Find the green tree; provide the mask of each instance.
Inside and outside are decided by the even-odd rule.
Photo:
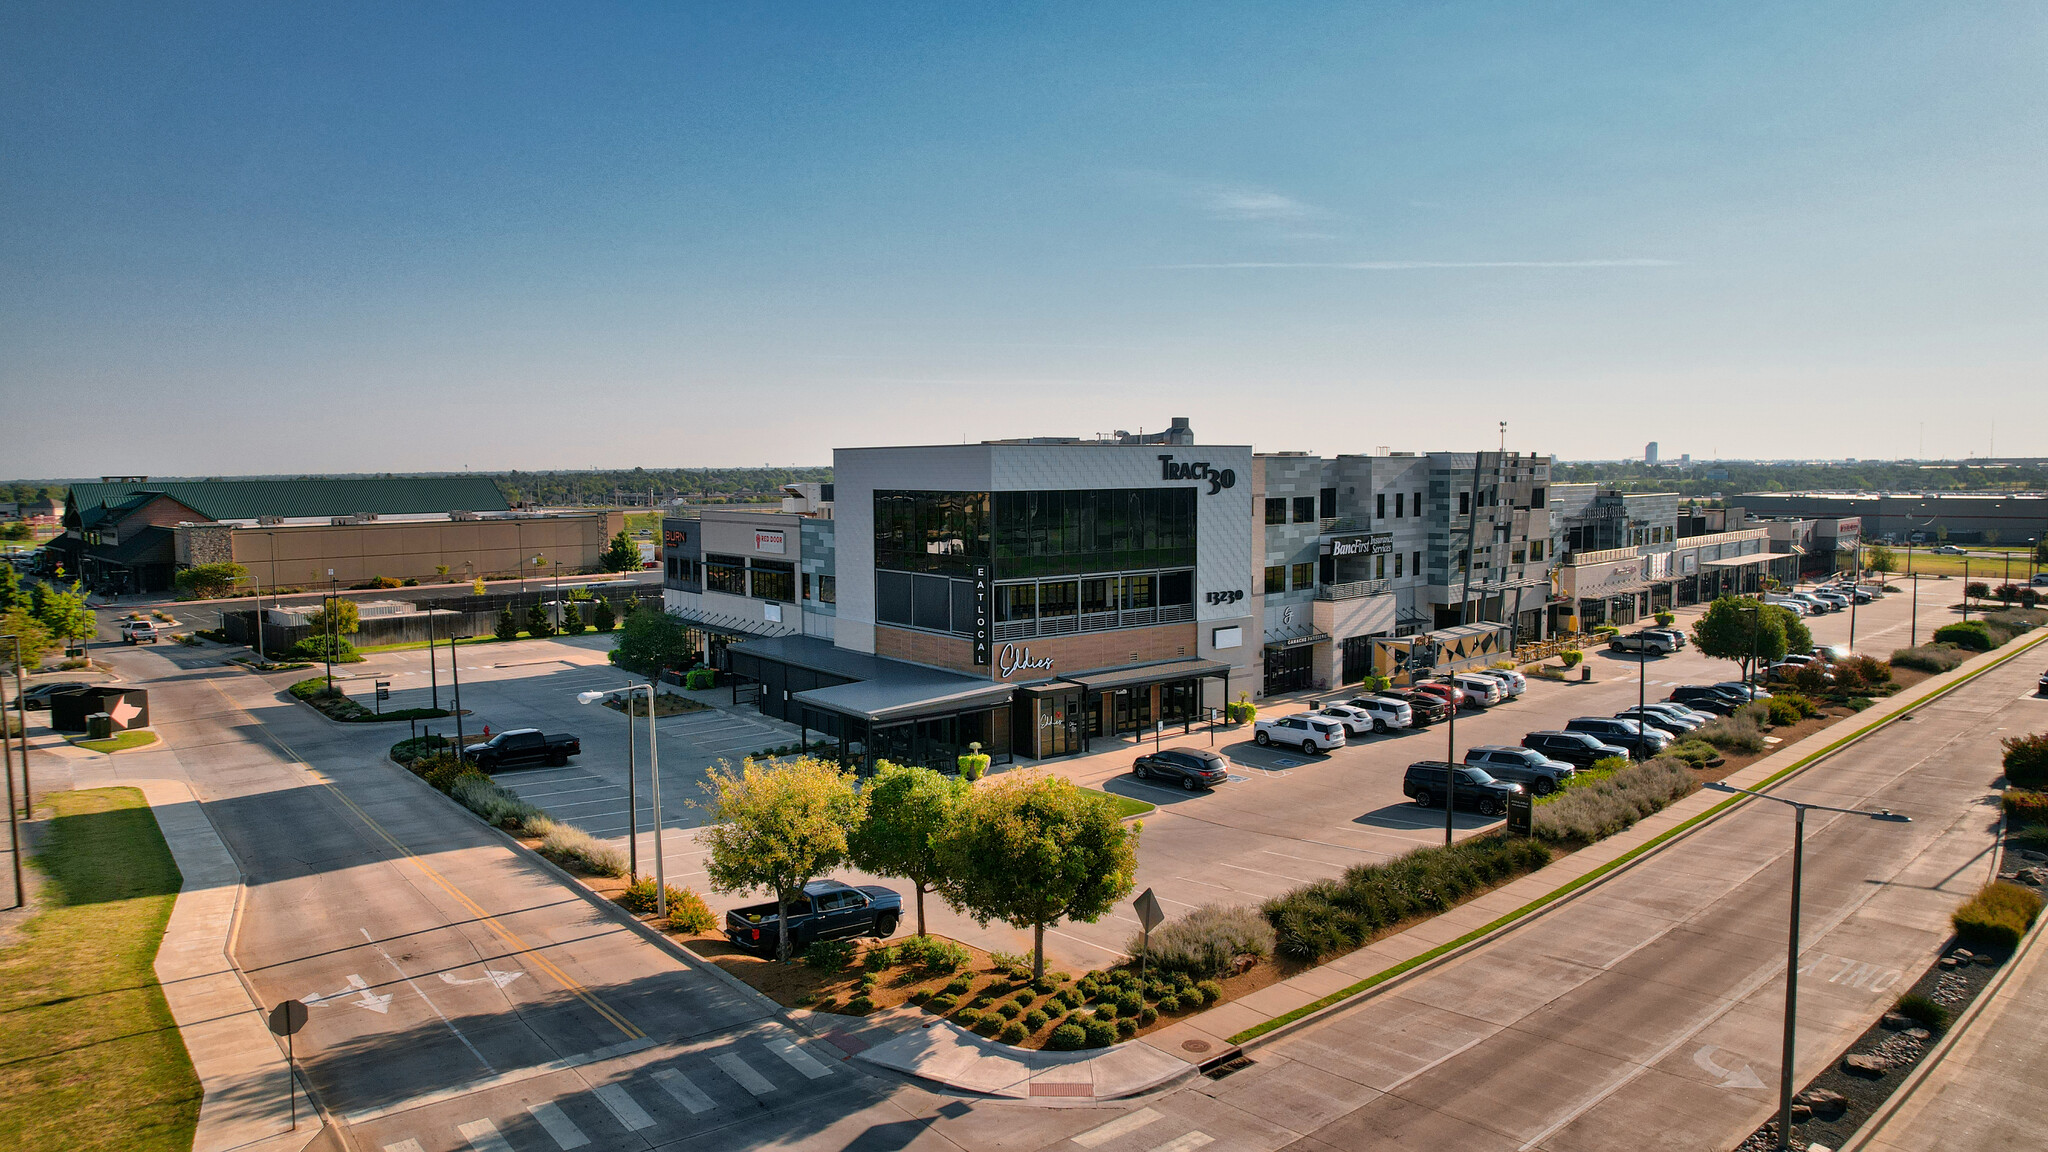
[[[2034,551],[2034,558],[2036,563],[2042,565],[2048,565],[2048,538],[2036,544]]]
[[[0,635],[13,635],[21,637],[21,649],[26,671],[31,671],[39,665],[43,655],[59,646],[50,631],[30,609],[27,598],[23,597],[0,614]],[[11,668],[14,660],[14,645],[9,642],[0,645],[0,667]]]
[[[471,588],[472,595],[481,596],[487,594],[487,585],[485,579],[479,575],[472,581]]]
[[[1762,610],[1769,607],[1751,599],[1725,596],[1715,600],[1690,631],[1693,643],[1705,656],[1736,661],[1742,666],[1745,679],[1753,670],[1751,664],[1752,655],[1764,661],[1780,660],[1786,653],[1787,641],[1780,614]]]
[[[19,520],[0,525],[0,540],[19,541],[29,540],[33,538],[33,528],[26,520]]]
[[[1896,555],[1892,549],[1883,545],[1873,545],[1864,550],[1864,563],[1867,568],[1882,574],[1889,574],[1898,571],[1898,563]]]
[[[0,564],[0,612],[5,612],[26,600],[21,591],[19,573],[13,564]]]
[[[518,638],[520,630],[518,619],[509,603],[502,608],[494,629],[494,634],[499,641],[512,641]]]
[[[638,568],[639,562],[639,549],[626,530],[622,530],[612,538],[600,558],[600,563],[604,570],[611,572],[621,572]]]
[[[581,634],[587,627],[582,617],[580,605],[572,599],[562,604],[560,609],[562,618],[561,629],[563,634],[573,636]]]
[[[658,676],[664,668],[688,665],[696,657],[686,626],[678,617],[657,610],[634,610],[626,616],[619,638],[608,658],[619,667],[650,677]]]
[[[724,763],[706,770],[707,877],[713,889],[730,894],[763,887],[774,893],[778,911],[778,959],[789,961],[788,909],[811,880],[847,860],[849,837],[861,821],[865,804],[849,776],[831,763],[806,755],[761,765],[749,758],[737,768]]]
[[[867,815],[850,840],[850,859],[855,866],[867,872],[903,878],[913,884],[916,897],[917,935],[926,935],[925,896],[940,875],[936,841],[971,788],[966,780],[920,767],[908,767],[883,761],[877,776],[866,785]]]
[[[76,582],[67,590],[53,588],[43,592],[34,613],[50,636],[69,647],[89,640],[97,633],[97,620],[87,603],[82,583]]]
[[[1095,922],[1133,888],[1139,827],[1124,824],[1108,796],[1086,792],[1071,782],[1039,771],[1011,772],[975,787],[939,839],[939,892],[985,926],[991,918],[1033,931],[1034,976],[1044,975],[1043,933],[1046,927],[1068,919]]]
[[[245,566],[231,562],[220,562],[189,567],[178,572],[173,579],[185,599],[214,599],[230,595],[235,585],[249,579],[249,573]]]
[[[1775,617],[1784,635],[1786,653],[1808,654],[1813,651],[1814,646],[1810,630],[1804,623],[1802,617],[1782,605],[1766,605],[1763,610]]]
[[[315,634],[326,635],[330,632],[330,618],[333,626],[331,630],[334,635],[344,637],[359,632],[360,622],[359,608],[354,600],[336,597],[323,598],[322,607],[307,618]]]
[[[593,625],[599,633],[610,633],[617,625],[616,614],[609,600],[600,599],[595,607],[593,617]]]
[[[536,601],[529,609],[526,614],[525,629],[529,636],[535,638],[544,638],[554,635],[555,629],[547,610],[540,602]]]

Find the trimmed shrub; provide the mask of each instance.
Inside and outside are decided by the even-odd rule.
[[[636,915],[652,914],[658,910],[655,882],[651,877],[643,877],[613,897],[614,901],[627,911]],[[683,890],[671,885],[667,887],[667,895],[671,908],[687,894]]]
[[[1028,1031],[1034,1034],[1045,1027],[1051,1017],[1045,1012],[1039,1009],[1032,1009],[1024,1015],[1023,1022]]]
[[[1577,649],[1564,649],[1559,655],[1564,668],[1569,669],[1579,666],[1585,658],[1583,650]]]
[[[1124,1017],[1118,1019],[1115,1024],[1116,1037],[1120,1039],[1127,1039],[1136,1036],[1138,1024],[1134,1018]]]
[[[1792,698],[1804,700],[1804,697],[1774,697],[1766,702],[1769,721],[1772,726],[1781,727],[1794,725],[1806,717],[1798,705],[1791,702]]]
[[[1751,754],[1763,751],[1767,744],[1757,716],[1750,709],[1767,714],[1767,701],[1758,701],[1745,705],[1732,716],[1717,718],[1695,731],[1692,736],[1725,752]]]
[[[986,771],[990,764],[991,758],[986,754],[963,754],[956,757],[956,767],[960,776],[969,781],[978,780]]]
[[[615,877],[625,874],[625,859],[618,850],[601,844],[586,832],[571,825],[557,823],[547,835],[537,850],[543,856],[561,866],[577,868],[594,875]]]
[[[1968,653],[1954,645],[1944,644],[1925,644],[1915,647],[1898,649],[1893,652],[1891,662],[1894,667],[1909,668],[1934,673],[1946,672],[1960,665],[1967,658]]]
[[[1945,1030],[1951,1019],[1950,1011],[1944,1006],[1923,995],[1908,993],[1898,998],[1893,1010],[1931,1031],[1939,1032]]]
[[[964,1028],[973,1029],[981,1023],[983,1015],[981,1011],[971,1008],[964,1008],[955,1014],[954,1019],[955,1023]]]
[[[1104,1002],[1095,1008],[1095,1018],[1114,1021],[1118,1016],[1118,1010],[1114,1002]]]
[[[873,1000],[867,994],[859,994],[847,1002],[846,1009],[848,1013],[856,1015],[864,1015],[873,1010],[874,1006]]]
[[[1119,993],[1115,1003],[1120,1016],[1135,1016],[1143,1009],[1144,1003],[1141,993],[1134,989],[1126,989]]]
[[[1015,1000],[1007,1000],[997,1006],[996,1011],[1006,1019],[1012,1020],[1016,1019],[1023,1014],[1023,1007]]]
[[[702,898],[693,891],[684,888],[679,895],[672,888],[669,898],[668,926],[675,929],[700,934],[712,931],[718,924],[717,918]]]
[[[1275,930],[1277,954],[1306,964],[1358,946],[1378,933],[1412,917],[1439,913],[1484,888],[1540,868],[1552,858],[1547,845],[1530,839],[1484,836],[1446,847],[1424,847],[1383,863],[1355,865],[1337,879],[1309,884],[1266,902],[1261,909]],[[1178,973],[1175,991],[1159,1003],[1163,1012],[1200,999],[1186,973]]]
[[[934,936],[911,936],[897,946],[902,962],[913,965],[932,975],[955,972],[970,963],[971,955],[963,945]]]
[[[2042,897],[2030,889],[2013,884],[1998,882],[1986,886],[1952,914],[1952,922],[1962,943],[1974,949],[1988,948],[2008,951],[2016,947],[2044,906]]]
[[[2009,789],[2002,795],[2002,809],[2015,824],[2048,825],[2048,792],[2013,789]]]
[[[1933,638],[1936,643],[1950,644],[1975,652],[1989,651],[1994,645],[1990,631],[1984,621],[1961,621],[1942,626],[1935,631]]]
[[[1048,1047],[1058,1050],[1077,1050],[1087,1045],[1087,1036],[1080,1024],[1064,1023],[1053,1031],[1048,1041]]]
[[[947,994],[932,995],[926,1000],[923,1006],[928,1010],[941,1015],[949,1012],[954,1008],[957,1001],[955,996]]]
[[[1223,989],[1219,981],[1213,980],[1205,980],[1197,983],[1196,988],[1202,999],[1204,1006],[1213,1006],[1222,999]]]
[[[2003,764],[2007,781],[2012,787],[2038,791],[2048,786],[2048,732],[2003,739]]]
[[[1186,971],[1201,977],[1229,973],[1240,955],[1262,960],[1272,954],[1275,933],[1272,924],[1253,907],[1213,905],[1202,906],[1151,933],[1149,963],[1165,972]],[[1144,946],[1143,934],[1136,934],[1127,944],[1126,951],[1136,956]]]
[[[962,974],[947,982],[942,989],[945,993],[956,996],[964,994],[972,988],[973,984],[972,977]]]
[[[1023,1042],[1030,1034],[1025,1025],[1013,1020],[1002,1026],[997,1038],[1004,1043],[1015,1044]]]
[[[898,947],[882,944],[876,944],[869,947],[862,957],[862,967],[870,973],[879,972],[897,963],[899,956]]]
[[[814,970],[824,972],[834,972],[844,969],[853,961],[857,948],[856,941],[841,939],[837,940],[816,940],[802,954],[802,963]]]
[[[1668,747],[1661,756],[1678,760],[1695,769],[1708,767],[1722,758],[1719,751],[1709,744],[1695,739],[1685,739]]]
[[[1032,1004],[1036,997],[1036,993],[1031,988],[1026,988],[1016,992],[1015,999],[1017,1003],[1027,1008]]]
[[[1606,777],[1566,790],[1534,811],[1533,835],[1540,840],[1565,845],[1583,846],[1614,834],[1698,789],[1699,785],[1686,762],[1660,756],[1642,764],[1617,771]]]
[[[1148,1006],[1140,1010],[1137,1016],[1138,1021],[1141,1026],[1150,1026],[1156,1022],[1159,1014],[1156,1008]]]
[[[1116,1024],[1111,1021],[1098,1019],[1087,1022],[1083,1027],[1087,1047],[1105,1047],[1113,1044],[1117,1041]]]

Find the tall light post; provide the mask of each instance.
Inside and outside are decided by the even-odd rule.
[[[16,633],[0,638],[12,640],[14,649],[14,669],[16,685],[15,701],[19,732],[11,735],[0,731],[0,739],[18,739],[23,793],[20,799],[22,815],[26,818],[31,814],[32,798],[25,700],[24,653],[21,637]]]
[[[1860,537],[1855,549],[1854,572],[1849,590],[1850,608],[1849,647],[1852,653],[1855,646],[1858,594],[1860,586],[1862,567]]]
[[[1907,543],[1907,566],[1906,573],[1911,586],[1911,611],[1909,629],[1909,647],[1917,647],[1917,591],[1918,577],[1913,568],[1913,553],[1910,537]]]
[[[665,920],[668,916],[664,864],[661,841],[662,825],[658,754],[655,720],[655,688],[650,682],[626,686],[627,713],[629,732],[632,721],[631,710],[634,693],[645,690],[648,702],[648,721],[655,864],[655,881],[658,917]],[[629,762],[629,842],[637,842],[636,812],[631,786],[633,767]],[[602,699],[605,693],[601,691],[586,691],[577,694],[578,703],[587,705]]]
[[[1910,817],[1883,809],[1873,811],[1804,803],[1752,790],[1737,788],[1718,781],[1705,784],[1706,789],[1724,793],[1739,794],[1787,805],[1795,810],[1795,840],[1793,853],[1789,920],[1790,926],[1782,1056],[1780,1073],[1779,1150],[1792,1149],[1790,1132],[1793,1102],[1798,969],[1799,965],[1801,893],[1803,865],[1803,834],[1805,814],[1809,810],[1866,816],[1874,820],[1897,823],[1910,823]]]
[[[337,588],[334,569],[329,568],[327,572],[330,582],[330,593],[324,614],[328,635],[328,642],[325,649],[327,690],[330,695],[333,690],[332,666],[335,649],[336,605]]]
[[[20,857],[21,851],[13,762],[14,734],[6,729],[4,705],[0,705],[0,752],[4,752],[9,831],[9,851],[13,880],[14,901],[13,908],[20,908],[25,901]],[[20,672],[22,650],[19,635],[8,637],[14,640],[16,656],[16,704],[21,726],[24,791],[27,785],[26,731],[25,706],[21,697],[22,683]]]

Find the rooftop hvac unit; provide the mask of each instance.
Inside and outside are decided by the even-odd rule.
[[[468,510],[451,510],[448,515],[451,521],[473,521],[479,519],[478,515],[474,511]]]
[[[258,525],[267,527],[283,525],[284,517],[273,515],[260,515],[257,519]]]

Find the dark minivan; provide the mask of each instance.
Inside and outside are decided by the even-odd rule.
[[[1403,792],[1420,806],[1434,807],[1440,799],[1451,793],[1447,772],[1457,772],[1455,800],[1458,807],[1474,809],[1486,816],[1505,816],[1509,798],[1523,791],[1522,786],[1496,779],[1481,769],[1438,761],[1422,761],[1410,765],[1404,777]]]
[[[1203,749],[1175,748],[1139,755],[1133,765],[1133,775],[1142,780],[1157,779],[1179,784],[1184,790],[1193,791],[1199,788],[1212,788],[1229,778],[1227,763],[1219,754]]]

